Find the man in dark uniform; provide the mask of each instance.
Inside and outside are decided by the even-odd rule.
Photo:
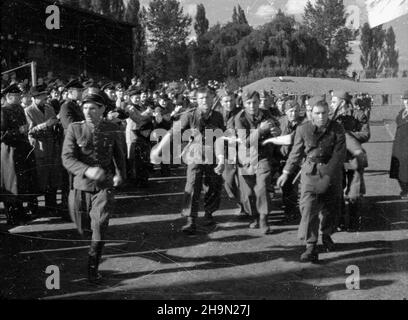
[[[292,149],[294,136],[297,128],[302,122],[299,116],[299,111],[300,107],[298,103],[293,100],[289,100],[285,102],[284,108],[285,116],[280,119],[280,127],[282,132],[282,136],[290,135],[292,144],[287,145],[283,145],[280,150],[282,156],[281,165],[281,170],[283,170],[289,155]],[[286,221],[292,221],[297,219],[300,215],[298,203],[299,199],[298,194],[299,181],[298,174],[300,170],[300,165],[296,168],[294,168],[293,172],[289,177],[287,183],[282,188],[282,199],[284,207],[284,211],[286,216]]]
[[[227,194],[230,199],[235,199],[239,206],[240,210],[237,214],[238,219],[242,219],[248,217],[248,213],[245,210],[241,202],[241,193],[239,185],[239,182],[236,153],[234,156],[229,154],[225,157],[229,160],[225,164],[225,168],[223,173],[224,185]],[[231,136],[236,137],[235,126],[235,117],[243,110],[236,107],[236,98],[234,92],[223,89],[217,94],[219,95],[222,108],[222,113],[224,121],[224,125],[227,130],[227,137]],[[226,150],[229,150],[230,146],[234,147],[236,143],[231,144],[227,142]]]
[[[181,117],[180,121],[175,123],[172,130],[164,137],[158,146],[151,154],[152,163],[157,163],[161,160],[159,155],[162,150],[169,150],[171,140],[175,135],[179,135],[177,139],[181,139],[181,136],[186,136],[185,132],[189,129],[190,144],[186,147],[190,150],[197,150],[196,157],[189,162],[187,168],[187,178],[184,195],[182,215],[187,217],[187,223],[181,230],[188,234],[194,234],[196,230],[196,219],[198,215],[199,201],[203,184],[205,188],[204,206],[205,214],[204,226],[208,226],[215,225],[212,214],[219,209],[220,203],[222,183],[222,169],[218,174],[214,171],[216,167],[213,147],[214,143],[214,135],[210,138],[206,139],[206,131],[214,134],[218,128],[220,137],[223,134],[225,129],[223,117],[220,113],[214,110],[214,92],[208,88],[200,88],[197,93],[197,99],[198,107],[184,113]],[[224,157],[218,160],[222,167],[224,161]],[[223,154],[221,150],[216,150],[215,155]]]
[[[242,194],[242,201],[245,211],[249,213],[255,221],[248,226],[252,229],[260,229],[263,234],[268,234],[270,231],[268,224],[267,217],[271,209],[271,200],[268,188],[271,184],[272,173],[273,167],[277,167],[277,160],[274,156],[274,146],[269,144],[263,145],[264,141],[274,136],[280,135],[279,123],[274,120],[269,111],[259,109],[260,99],[258,91],[244,90],[242,97],[244,105],[244,109],[235,118],[235,128],[238,138],[243,142],[238,151],[238,170],[240,187]]]
[[[64,131],[66,131],[71,123],[76,122],[83,121],[84,118],[81,106],[78,104],[81,99],[83,89],[83,85],[77,80],[72,80],[65,86],[65,90],[67,90],[67,100],[62,104],[59,115]]]
[[[345,131],[341,125],[334,121],[329,120],[329,107],[326,102],[320,101],[313,108],[311,121],[306,122],[297,128],[293,147],[282,174],[277,181],[278,187],[283,187],[288,181],[290,176],[301,163],[305,155],[306,159],[302,166],[300,207],[302,218],[299,228],[299,238],[306,241],[306,250],[300,257],[301,262],[316,262],[318,258],[317,246],[319,231],[319,224],[321,224],[322,240],[326,249],[332,250],[334,245],[331,236],[335,228],[336,211],[341,201],[342,193],[342,174],[346,153]],[[319,216],[321,214],[321,222]]]
[[[339,221],[339,228],[343,227],[351,231],[357,228],[358,217],[361,206],[362,198],[365,193],[364,172],[364,168],[367,167],[367,158],[366,153],[362,147],[362,144],[368,142],[370,138],[370,133],[369,120],[364,111],[354,108],[351,102],[351,97],[347,92],[341,91],[334,91],[332,98],[331,119],[341,124],[344,128],[346,132],[346,139],[347,155],[346,162],[344,166],[344,197],[345,202],[342,202],[342,207],[340,219],[345,221]]]
[[[7,221],[10,225],[15,225],[26,222],[28,217],[24,211],[23,206],[24,202],[28,203],[28,209],[35,215],[38,205],[36,195],[36,165],[33,150],[28,139],[28,126],[24,110],[20,103],[21,92],[16,84],[6,87],[2,93],[6,98],[6,103],[1,106],[1,189],[1,199],[5,206]]]
[[[61,106],[60,113],[58,114],[62,127],[64,131],[64,135],[61,135],[61,146],[63,143],[64,137],[69,125],[75,122],[79,122],[84,120],[84,116],[82,110],[82,108],[79,104],[82,96],[83,86],[78,80],[72,80],[64,88],[67,92],[67,98]],[[64,211],[68,204],[68,196],[69,192],[72,187],[72,177],[66,170],[62,169],[61,180],[62,178],[62,208]]]
[[[70,198],[70,211],[72,218],[81,234],[90,229],[92,230],[92,240],[89,252],[88,273],[89,280],[92,282],[100,280],[98,269],[110,216],[113,209],[114,196],[112,191],[113,187],[120,185],[125,177],[125,157],[121,142],[118,136],[118,127],[111,122],[103,119],[106,102],[99,89],[91,88],[93,91],[85,91],[82,104],[85,121],[72,123],[68,128],[64,142],[62,157],[63,164],[68,171],[75,176]]]

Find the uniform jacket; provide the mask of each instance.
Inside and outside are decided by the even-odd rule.
[[[306,155],[306,160],[302,167],[307,173],[316,174],[317,163],[324,164],[319,167],[320,174],[329,176],[332,178],[337,177],[342,174],[342,170],[346,155],[346,151],[345,132],[343,127],[336,122],[330,120],[323,132],[319,132],[316,126],[310,120],[297,128],[295,136],[293,148],[289,156],[286,164],[284,170],[290,174],[294,172]]]
[[[60,110],[59,117],[61,121],[61,122],[65,132],[66,131],[71,123],[83,121],[84,117],[81,106],[80,106],[75,102],[71,100],[66,100],[62,105]]]
[[[272,137],[270,130],[261,130],[259,125],[263,122],[269,120],[274,120],[274,126],[279,129],[279,122],[272,117],[269,111],[259,109],[259,112],[257,116],[253,117],[243,110],[235,117],[235,128],[237,131],[238,138],[244,139],[244,144],[246,149],[244,153],[242,148],[239,148],[238,156],[239,162],[239,167],[242,167],[246,169],[248,175],[254,174],[259,165],[265,166],[265,169],[270,170],[270,166],[275,159],[274,158],[274,152],[275,146],[268,144],[264,146],[262,145],[263,141]]]
[[[191,136],[195,136],[189,148],[190,149],[202,153],[202,159],[203,161],[211,159],[212,163],[215,163],[215,157],[214,146],[216,138],[215,138],[217,130],[221,133],[220,136],[222,136],[225,130],[224,121],[222,114],[215,110],[211,111],[208,117],[205,119],[198,108],[186,111],[180,118],[180,120],[175,122],[171,133],[174,138],[174,134],[181,135],[179,139],[183,137],[186,130],[191,130]],[[206,130],[213,130],[214,133],[212,141],[206,141]],[[201,136],[201,142],[197,135],[198,132]]]
[[[113,175],[120,175],[124,180],[125,176],[125,153],[118,126],[111,122],[102,119],[100,124],[93,129],[89,124],[84,121],[71,124],[68,128],[64,142],[62,154],[62,161],[65,168],[74,175],[74,189],[91,192],[95,192],[107,188],[113,187]],[[105,170],[106,176],[105,181],[98,183],[89,179],[85,176],[85,172],[90,167],[100,167]]]

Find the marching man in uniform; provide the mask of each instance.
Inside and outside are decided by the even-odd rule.
[[[113,206],[114,197],[112,189],[121,184],[125,176],[125,155],[118,132],[117,125],[103,118],[106,102],[101,91],[95,88],[91,88],[86,90],[83,97],[82,104],[85,121],[73,123],[68,128],[65,138],[62,155],[63,166],[74,176],[73,190],[71,190],[69,207],[72,218],[81,234],[90,229],[92,230],[92,240],[89,252],[88,277],[91,282],[99,281],[101,277],[98,273],[98,268],[104,244],[105,236]]]
[[[346,155],[345,129],[337,122],[329,120],[329,105],[323,101],[319,101],[312,108],[312,120],[305,123],[297,128],[293,147],[283,171],[277,182],[278,187],[282,187],[287,183],[291,175],[301,163],[305,155],[306,159],[301,170],[301,189],[300,208],[302,217],[299,229],[299,238],[306,241],[306,250],[300,257],[301,262],[316,262],[318,258],[317,246],[319,231],[319,224],[321,224],[322,240],[324,247],[329,250],[333,250],[334,246],[331,236],[335,227],[336,211],[342,198],[342,182],[343,166]],[[318,215],[322,215],[321,222]]]

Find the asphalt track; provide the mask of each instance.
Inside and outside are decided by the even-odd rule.
[[[185,180],[182,171],[173,172],[175,176],[163,179],[158,177],[151,181],[151,187],[147,190],[132,190],[120,193],[117,198],[116,211],[111,220],[107,244],[101,268],[105,281],[99,285],[89,285],[85,278],[88,241],[80,239],[72,223],[65,223],[57,218],[40,219],[25,226],[14,228],[7,233],[4,216],[0,216],[0,271],[0,297],[10,299],[163,299],[167,300],[182,299],[408,299],[408,203],[398,199],[399,192],[396,181],[388,179],[388,174],[393,137],[395,126],[392,121],[399,107],[374,108],[371,126],[372,138],[365,146],[369,156],[369,167],[366,173],[367,193],[361,217],[361,229],[351,234],[346,232],[336,233],[333,238],[337,244],[337,252],[320,254],[320,264],[300,264],[298,259],[304,247],[296,238],[297,224],[283,224],[279,195],[274,199],[274,209],[270,217],[273,233],[265,237],[247,228],[248,222],[238,222],[233,215],[237,209],[235,204],[223,196],[222,209],[215,214],[217,226],[210,228],[199,227],[199,235],[188,237],[178,231],[185,221],[179,215],[180,202]],[[60,274],[60,290],[47,290],[45,269],[51,265],[59,266]],[[359,267],[359,290],[348,290],[346,283],[350,266]]]

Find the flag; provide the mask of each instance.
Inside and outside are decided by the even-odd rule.
[[[366,0],[366,6],[367,8],[370,27],[373,28],[377,26],[388,22],[408,13],[408,0]]]

